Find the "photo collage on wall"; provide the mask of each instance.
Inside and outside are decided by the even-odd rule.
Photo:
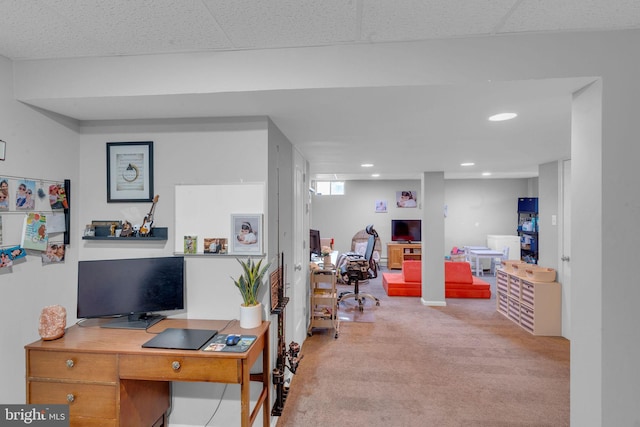
[[[66,232],[64,213],[59,211],[70,208],[64,184],[55,182],[49,184],[39,180],[11,177],[0,177],[0,213],[19,213],[24,211],[24,219],[18,222],[7,220],[3,222],[0,216],[0,245],[5,244],[6,238],[14,233],[19,236],[19,245],[13,245],[9,247],[0,247],[0,268],[9,268],[12,273],[11,267],[18,261],[25,262],[31,250],[40,253],[43,265],[64,262],[65,245],[62,241],[54,242],[57,234]]]

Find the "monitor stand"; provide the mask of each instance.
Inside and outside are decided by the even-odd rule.
[[[152,326],[167,317],[166,316],[158,314],[136,313],[134,314],[130,314],[126,317],[119,317],[100,326],[103,328],[132,329],[137,329],[144,330]]]

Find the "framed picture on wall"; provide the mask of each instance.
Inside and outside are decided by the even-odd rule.
[[[153,200],[153,142],[148,141],[144,142],[107,142],[107,202],[149,202]]]
[[[396,204],[398,208],[417,208],[417,191],[396,191]]]
[[[231,236],[229,245],[231,254],[262,254],[262,249],[263,234],[262,225],[262,214],[231,214]]]

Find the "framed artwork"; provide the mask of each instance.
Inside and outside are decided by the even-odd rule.
[[[386,213],[387,211],[387,200],[376,200],[375,205],[375,212],[378,213]]]
[[[204,252],[212,254],[227,254],[228,250],[228,238],[223,238],[216,237],[214,238],[204,238]]]
[[[153,141],[145,142],[113,142],[107,143],[107,202],[149,202],[153,200]]]
[[[417,208],[417,200],[416,191],[396,191],[396,204],[398,208]]]
[[[6,142],[2,140],[0,140],[0,160],[5,160],[6,156]]]
[[[231,214],[231,225],[230,254],[262,254],[262,249],[263,234],[262,225],[262,214]]]

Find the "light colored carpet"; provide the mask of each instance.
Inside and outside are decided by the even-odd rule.
[[[417,297],[387,297],[383,289],[380,276],[361,289],[380,298],[381,307],[368,302],[363,312],[371,312],[376,320],[372,322],[341,322],[339,339],[329,330],[318,330],[303,343],[302,350],[304,356],[292,381],[283,413],[276,424],[280,427],[349,425],[354,426],[484,426],[488,427],[541,426],[569,426],[569,341],[560,337],[535,337],[495,311],[495,285],[491,299],[447,299],[447,307],[425,307]],[[493,281],[493,277],[485,275],[484,280]]]

